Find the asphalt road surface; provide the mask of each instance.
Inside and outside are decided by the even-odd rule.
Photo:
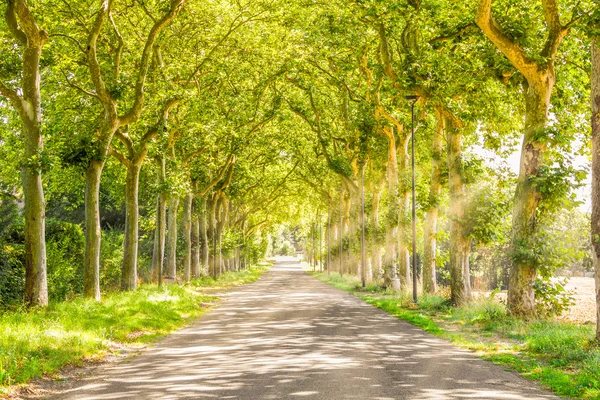
[[[230,293],[220,306],[190,326],[172,335],[139,356],[101,368],[97,375],[84,380],[56,398],[65,400],[112,399],[343,399],[371,399],[380,400],[403,399],[425,400],[442,399],[558,399],[531,382],[434,337],[304,273],[296,263],[288,261],[278,263],[257,282],[240,288]]]

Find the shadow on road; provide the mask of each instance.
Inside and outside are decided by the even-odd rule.
[[[189,327],[170,336],[157,346],[138,357],[109,367],[99,376],[94,377],[59,397],[63,399],[253,399],[416,399],[422,400],[445,399],[556,399],[551,395],[536,389],[533,384],[501,368],[476,358],[470,353],[454,347],[347,294],[327,286],[302,272],[298,264],[290,261],[280,262],[259,281],[235,291],[220,307]]]

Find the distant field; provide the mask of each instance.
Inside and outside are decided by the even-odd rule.
[[[558,318],[559,321],[578,323],[582,324],[587,323],[596,324],[595,285],[594,278],[586,277],[572,277],[568,279],[568,283],[566,289],[571,292],[575,300],[575,305],[565,314]],[[496,299],[506,302],[507,295],[506,290],[497,294]],[[478,294],[487,296],[490,292],[483,293]]]
[[[569,312],[559,318],[565,321],[583,323],[596,323],[595,286],[594,278],[584,277],[571,277],[566,287],[566,288],[573,293],[576,303]]]

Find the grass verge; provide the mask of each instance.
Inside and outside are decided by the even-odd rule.
[[[315,277],[328,284],[351,293],[369,303],[432,334],[446,339],[461,347],[475,351],[478,356],[500,365],[509,367],[526,377],[540,382],[558,395],[584,399],[600,399],[600,347],[594,340],[594,327],[590,325],[579,325],[547,320],[523,321],[507,316],[505,306],[491,299],[482,299],[461,308],[451,307],[447,299],[440,296],[420,296],[418,303],[414,304],[409,296],[393,294],[382,292],[377,285],[370,285],[363,289],[358,278],[353,276],[339,276],[339,274],[311,273]]]
[[[165,285],[160,289],[154,285],[143,285],[136,291],[107,294],[101,302],[80,298],[67,302],[54,303],[45,308],[6,312],[0,315],[0,395],[8,394],[10,385],[24,384],[33,378],[52,373],[67,365],[79,365],[85,360],[100,359],[119,343],[131,345],[152,342],[194,320],[207,311],[217,298],[208,294],[216,290],[224,290],[239,285],[256,281],[268,268],[271,264],[263,264],[238,272],[230,272],[222,275],[216,279],[206,278],[195,280],[189,285]]]

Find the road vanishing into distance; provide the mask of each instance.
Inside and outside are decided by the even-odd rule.
[[[403,399],[425,400],[442,399],[559,399],[553,395],[540,389],[533,383],[475,356],[363,302],[349,294],[331,287],[305,273],[296,261],[289,259],[278,263],[258,281],[229,292],[219,306],[188,327],[169,336],[140,355],[107,365],[95,371],[95,375],[84,379],[54,398],[64,400],[119,399],[342,399],[380,400]]]

